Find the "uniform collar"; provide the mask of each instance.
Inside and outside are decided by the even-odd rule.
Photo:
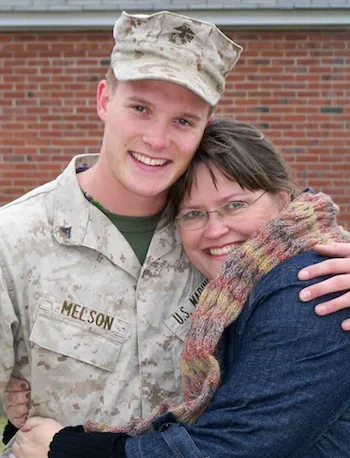
[[[74,157],[67,167],[57,179],[57,193],[55,197],[54,210],[54,219],[53,224],[54,236],[59,243],[67,245],[82,245],[85,238],[90,217],[91,205],[84,196],[79,185],[76,171],[80,169],[86,169],[92,167],[97,161],[99,154],[90,154],[88,155],[81,155]]]
[[[105,215],[101,215],[101,211],[87,200],[81,190],[77,177],[77,171],[86,169],[92,166],[97,162],[99,154],[77,155],[57,179],[57,192],[54,205],[53,235],[60,244],[76,246],[86,246],[106,256],[111,262],[127,271],[135,278],[139,277],[141,269],[139,262],[134,252],[123,236]],[[174,249],[180,242],[174,225],[170,224],[161,229],[157,229],[152,239],[142,270],[146,269],[158,259]]]

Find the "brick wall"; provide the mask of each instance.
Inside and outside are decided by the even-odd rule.
[[[350,228],[350,153],[347,148],[350,142],[350,31],[264,31],[254,32],[240,31],[228,34],[244,47],[244,53],[234,72],[230,75],[224,97],[219,108],[220,113],[253,123],[262,129],[283,151],[295,172],[297,182],[302,186],[310,186],[331,194],[341,207],[341,222]],[[79,32],[56,31],[39,33],[9,32],[0,33],[0,206],[32,188],[55,177],[75,153],[98,152],[103,127],[96,114],[95,107],[96,84],[108,68],[108,58],[112,45],[111,32]]]

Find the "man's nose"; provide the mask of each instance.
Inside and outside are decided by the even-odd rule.
[[[170,138],[167,126],[162,124],[158,124],[151,128],[144,134],[143,138],[144,142],[148,144],[151,149],[155,151],[160,151],[165,149],[169,147],[171,142],[170,143]]]

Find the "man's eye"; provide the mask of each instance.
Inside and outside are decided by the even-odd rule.
[[[135,110],[135,111],[140,112],[141,112],[141,113],[145,111],[146,109],[145,107],[140,105],[137,105],[133,107]]]
[[[189,126],[191,125],[190,122],[185,119],[181,118],[179,118],[178,120],[177,118],[177,123],[183,126]]]

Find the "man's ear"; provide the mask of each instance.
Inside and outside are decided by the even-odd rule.
[[[206,127],[207,126],[209,126],[212,122],[214,118],[214,114],[211,114],[208,119]]]
[[[100,118],[102,121],[106,121],[107,117],[107,108],[109,101],[109,94],[107,82],[104,78],[103,80],[101,80],[97,88],[97,113]]]
[[[212,122],[214,118],[215,113],[217,106],[213,106],[215,107],[210,107],[209,115],[207,123],[207,126],[209,126]]]

